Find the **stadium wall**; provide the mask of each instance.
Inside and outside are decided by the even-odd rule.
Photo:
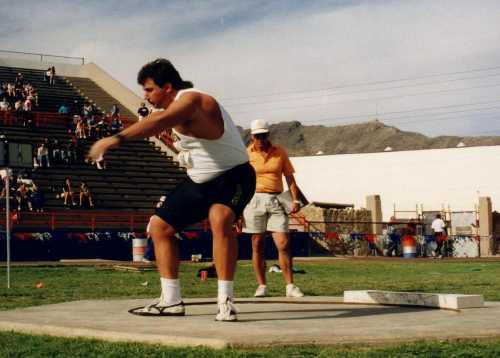
[[[498,164],[500,156],[500,146],[475,147],[375,153],[294,157],[290,159],[295,167],[297,183],[309,201],[344,203],[352,203],[357,207],[366,207],[366,195],[377,194],[381,195],[383,218],[387,221],[393,213],[394,203],[398,210],[415,210],[416,205],[423,205],[424,210],[438,210],[450,207],[452,211],[473,210],[478,203],[479,196],[491,196],[494,211],[496,203],[500,202],[500,168]]]

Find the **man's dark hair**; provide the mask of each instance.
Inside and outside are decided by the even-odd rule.
[[[143,85],[145,83],[146,79],[151,78],[159,87],[163,87],[166,83],[170,83],[172,87],[178,90],[192,88],[193,86],[192,82],[183,80],[173,65],[169,60],[161,58],[146,64],[142,67],[138,74],[137,80],[139,84]]]
[[[441,214],[437,214],[436,217],[437,218],[441,219],[439,218],[441,218]]]

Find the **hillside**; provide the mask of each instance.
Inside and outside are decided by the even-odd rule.
[[[465,137],[451,136],[428,137],[419,133],[403,131],[395,127],[386,125],[378,120],[363,123],[330,127],[318,125],[304,126],[299,122],[283,122],[271,125],[270,130],[272,141],[285,146],[291,156],[298,156],[313,155],[321,151],[325,154],[336,154],[382,152],[387,147],[391,147],[394,151],[441,148],[451,148],[456,147],[458,143],[463,142],[467,146],[500,145],[500,136]],[[245,142],[250,140],[250,129],[241,129]]]

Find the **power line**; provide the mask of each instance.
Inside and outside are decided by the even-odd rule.
[[[273,103],[280,103],[293,101],[300,100],[323,99],[326,97],[339,96],[361,93],[372,92],[377,92],[395,89],[399,89],[415,87],[427,86],[431,85],[449,83],[467,80],[485,78],[491,78],[495,77],[500,76],[500,73],[494,73],[496,74],[480,75],[482,76],[464,77],[460,78],[441,81],[437,81],[413,84],[402,85],[383,88],[377,88],[345,92],[324,93],[311,96],[292,98],[253,102],[237,103],[234,104],[232,103],[226,105],[227,107],[238,106],[259,105]],[[362,99],[365,100],[371,100],[369,99]],[[351,100],[354,101],[359,101],[357,100]]]
[[[408,116],[399,117],[395,118],[384,118],[383,121],[398,121],[401,119],[415,118],[422,117],[426,117],[426,118],[430,116],[432,117],[446,115],[459,113],[470,112],[489,110],[500,109],[500,106],[493,106],[491,107],[485,107],[470,109],[461,110],[436,113],[427,113]]]
[[[486,119],[495,119],[495,118],[500,120],[500,113],[483,113],[485,114],[480,114],[476,115],[472,118],[471,119],[470,115],[453,116],[454,117],[437,118],[418,120],[400,122],[398,121],[393,124],[402,125],[416,123],[422,123],[431,122],[442,121],[455,120],[458,118],[469,118],[469,120],[475,120],[479,119],[483,120]],[[385,120],[381,118],[380,122],[385,122]]]
[[[314,120],[308,121],[303,121],[304,123],[311,122],[322,122],[336,120],[344,120],[365,118],[374,117],[375,115],[379,116],[400,114],[407,113],[411,113],[420,111],[435,110],[460,107],[480,105],[484,104],[499,103],[500,99],[496,99],[498,100],[475,102],[473,103],[464,104],[427,107],[416,108],[408,110],[395,111],[378,113],[379,114],[370,113],[372,114],[363,114],[346,116],[338,117],[333,117]]]
[[[490,67],[477,68],[469,70],[460,71],[452,72],[445,72],[434,74],[413,77],[409,77],[396,79],[377,81],[366,82],[327,87],[319,88],[308,90],[293,90],[287,91],[266,93],[257,95],[246,96],[240,97],[226,97],[221,98],[221,101],[242,100],[240,99],[255,98],[266,97],[280,95],[309,92],[316,92],[328,90],[374,85],[384,84],[398,82],[418,80],[422,79],[440,77],[456,75],[468,73],[490,71],[500,69],[500,66],[496,66]]]
[[[494,84],[484,85],[468,87],[460,88],[449,89],[428,91],[416,93],[391,96],[362,99],[341,101],[333,102],[329,102],[325,104],[306,104],[294,106],[286,106],[261,110],[262,111],[272,112],[288,110],[296,109],[311,108],[330,105],[356,102],[369,101],[377,102],[378,101],[396,99],[400,98],[417,96],[421,96],[433,94],[464,91],[476,89],[491,88],[500,86],[500,83],[496,83]],[[235,111],[231,111],[232,114],[242,114],[246,113],[255,112],[255,109],[247,109],[249,110]]]

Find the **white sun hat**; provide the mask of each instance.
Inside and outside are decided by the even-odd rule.
[[[251,122],[251,134],[269,133],[269,127],[267,122],[261,119],[256,119]]]

